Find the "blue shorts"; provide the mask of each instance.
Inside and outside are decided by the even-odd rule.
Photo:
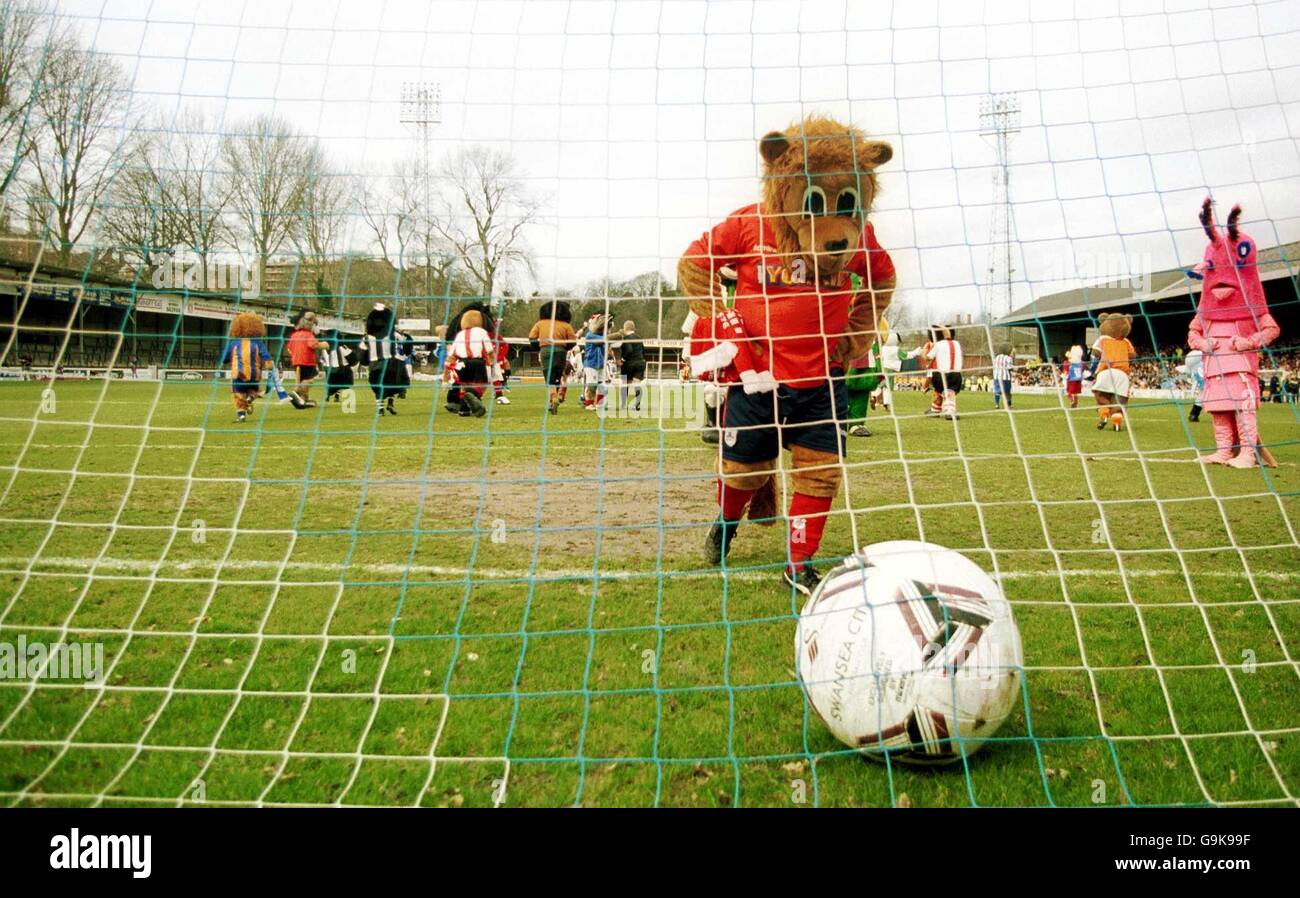
[[[762,462],[778,458],[782,449],[796,445],[844,457],[845,442],[839,424],[847,419],[847,392],[842,378],[801,390],[783,385],[774,392],[747,395],[739,385],[729,389],[724,402],[722,445],[722,458],[738,462]]]
[[[1012,380],[994,379],[993,384],[993,392],[995,396],[1001,396],[1010,397],[1012,390]]]

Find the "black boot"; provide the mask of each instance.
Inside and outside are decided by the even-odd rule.
[[[821,577],[812,566],[810,562],[804,562],[797,568],[786,567],[782,574],[782,579],[785,584],[805,596],[810,596],[820,582]]]
[[[462,400],[463,408],[475,417],[480,418],[486,414],[486,409],[479,398],[475,393],[465,390],[462,394]]]
[[[1198,423],[1202,407],[1198,404],[1194,404],[1191,409],[1188,416],[1188,421],[1192,423]]]
[[[716,407],[706,406],[706,422],[704,427],[701,431],[701,437],[702,441],[708,444],[718,444],[720,440],[717,417],[717,411]]]
[[[729,547],[738,527],[739,522],[729,522],[717,521],[712,525],[706,539],[705,550],[705,560],[711,565],[720,565],[729,551]]]

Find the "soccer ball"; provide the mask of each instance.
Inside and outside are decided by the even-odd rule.
[[[965,556],[937,545],[913,541],[891,541],[868,546],[828,573],[811,595],[800,615],[795,640],[798,673],[809,702],[835,737],[870,757],[924,765],[949,764],[973,753],[998,730],[1019,699],[1023,651],[1010,606],[993,579]]]

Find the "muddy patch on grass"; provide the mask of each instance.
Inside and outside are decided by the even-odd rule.
[[[680,557],[684,553],[697,556],[706,527],[716,512],[716,487],[708,455],[674,461],[673,469],[660,475],[650,454],[647,458],[612,457],[602,466],[586,460],[549,458],[543,463],[498,464],[442,470],[422,485],[416,473],[396,473],[367,486],[363,516],[370,521],[391,520],[395,527],[410,527],[419,510],[422,529],[478,527],[486,531],[504,525],[511,543],[539,541],[539,550],[554,561],[557,555],[577,564],[590,560],[598,550],[601,558],[644,559]],[[359,489],[329,488],[343,502],[359,502]]]

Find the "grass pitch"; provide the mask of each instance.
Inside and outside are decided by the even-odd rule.
[[[1282,466],[1273,471],[1206,470],[1192,460],[1210,441],[1210,423],[1188,424],[1185,405],[1135,401],[1126,433],[1097,432],[1091,406],[1067,414],[1056,396],[1017,396],[1015,414],[995,413],[988,394],[963,394],[958,425],[922,418],[923,396],[897,392],[897,417],[872,417],[873,438],[851,440],[848,475],[820,554],[826,562],[879,539],[929,539],[962,551],[998,577],[1014,606],[1027,658],[1022,706],[970,763],[936,771],[869,762],[840,747],[806,706],[792,668],[797,599],[779,583],[783,528],[742,527],[725,574],[703,568],[700,549],[715,508],[710,452],[682,420],[600,418],[570,402],[549,418],[540,386],[521,386],[480,422],[445,413],[436,386],[417,384],[395,418],[374,419],[368,391],[359,391],[355,416],[332,405],[302,412],[261,402],[249,422],[236,426],[224,384],[58,383],[51,405],[38,384],[0,384],[0,642],[102,644],[108,673],[102,687],[42,678],[0,679],[0,802],[7,805],[249,803],[397,805],[1066,805],[1294,803],[1300,794],[1300,540],[1300,447],[1294,406],[1266,405],[1260,423]]]

